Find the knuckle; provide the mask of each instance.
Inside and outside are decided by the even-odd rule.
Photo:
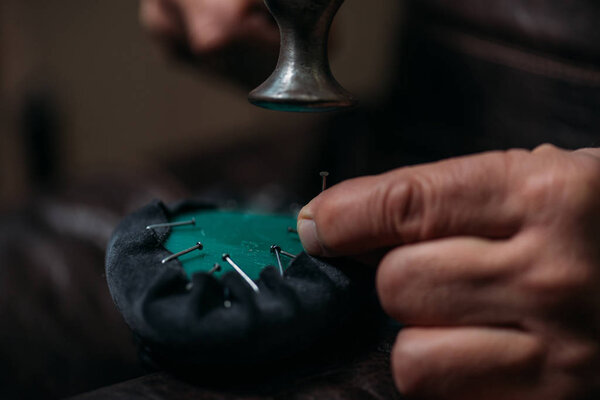
[[[598,196],[600,189],[600,163],[594,159],[585,160],[587,163],[573,157],[573,155],[551,145],[542,145],[533,151],[534,154],[544,154],[546,167],[526,177],[524,181],[524,185],[521,192],[523,201],[536,211],[543,209],[547,210],[550,215],[556,217],[558,208],[563,211],[561,215],[574,217],[587,213],[592,208],[597,208]]]
[[[536,154],[541,153],[554,153],[562,151],[557,147],[550,143],[543,143],[532,150],[532,153]]]
[[[524,185],[520,192],[522,201],[524,205],[529,211],[530,217],[545,219],[550,218],[555,219],[557,215],[557,209],[562,209],[566,202],[573,201],[568,194],[571,183],[568,176],[563,169],[555,168],[551,168],[541,172],[535,173],[530,175],[525,178]]]
[[[572,306],[574,302],[578,302],[580,297],[586,295],[593,288],[596,278],[591,268],[584,265],[573,265],[568,262],[558,262],[551,263],[549,262],[540,268],[534,268],[532,272],[525,278],[525,291],[531,294],[537,308],[548,311],[552,311]]]
[[[526,178],[525,185],[522,191],[522,195],[523,201],[533,207],[542,207],[551,202],[555,202],[560,197],[556,197],[555,194],[562,192],[565,187],[566,180],[564,176],[564,172],[556,169],[552,169],[541,173],[532,174]]]
[[[580,372],[599,362],[600,358],[600,349],[597,343],[576,343],[570,342],[569,346],[565,346],[562,351],[555,357],[555,361],[560,369],[575,373]]]
[[[197,55],[201,55],[217,51],[228,44],[232,37],[232,31],[231,26],[221,23],[217,20],[212,20],[206,16],[201,17],[196,17],[190,20],[187,25],[188,43],[190,50]]]
[[[188,31],[188,45],[191,52],[197,55],[201,55],[211,51],[218,47],[222,38],[218,31],[211,28],[203,28],[195,28]]]
[[[561,396],[556,398],[572,399],[589,398],[589,393],[597,393],[600,389],[600,383],[596,378],[598,373],[600,356],[600,349],[597,343],[592,340],[568,340],[563,339],[562,345],[548,358],[548,366],[553,369],[561,372],[562,374],[570,376],[589,377],[588,379],[582,379],[578,381],[567,381],[557,388]]]
[[[568,194],[565,198],[567,207],[575,211],[582,211],[586,213],[591,209],[596,209],[598,204],[598,195],[600,192],[600,163],[594,162],[590,165],[581,165],[576,172],[570,174],[568,181]]]
[[[431,197],[432,191],[426,181],[417,174],[407,174],[395,179],[382,180],[372,192],[368,204],[371,209],[379,210],[372,222],[374,224],[373,231],[383,236],[391,235],[401,243],[415,242],[428,222],[423,218],[426,207],[427,199]]]

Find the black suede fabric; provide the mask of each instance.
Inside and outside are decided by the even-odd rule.
[[[170,254],[163,246],[170,228],[148,230],[144,228],[149,224],[167,222],[168,216],[192,208],[209,208],[206,204],[185,202],[169,208],[157,200],[123,220],[114,233],[108,247],[106,262],[106,275],[111,295],[127,323],[154,359],[180,365],[221,367],[248,366],[289,358],[314,348],[363,316],[378,313],[369,298],[373,296],[373,270],[341,260],[326,262],[303,253],[297,257],[282,278],[273,266],[264,269],[257,283],[261,293],[255,294],[239,275],[233,272],[227,274],[220,280],[205,273],[194,274],[192,288],[188,288],[189,281],[178,261],[162,265],[161,260]],[[225,300],[231,301],[231,307],[225,308]]]

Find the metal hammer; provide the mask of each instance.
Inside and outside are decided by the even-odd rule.
[[[354,106],[356,102],[355,98],[336,81],[330,69],[328,57],[328,38],[331,25],[336,14],[344,0],[265,0],[266,5],[278,24],[281,38],[278,63],[273,73],[265,82],[249,94],[249,101],[257,106],[280,111],[311,112],[331,111]]]

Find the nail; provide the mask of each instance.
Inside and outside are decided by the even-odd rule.
[[[250,277],[233,261],[229,255],[230,254],[223,254],[222,259],[231,265],[241,277],[245,280],[255,293],[259,293],[260,292],[258,287]]]
[[[272,254],[273,253],[274,253],[276,257],[277,260],[280,273],[281,276],[285,275],[284,274],[283,268],[280,256],[281,250],[280,246],[276,245],[272,245],[270,249]]]
[[[162,260],[162,264],[164,264],[170,261],[196,250],[202,250],[203,246],[201,242],[198,242],[196,245],[190,248],[171,255]]]
[[[291,258],[292,259],[293,259],[297,258],[297,256],[289,252],[282,250],[280,251],[281,255]]]
[[[327,171],[323,171],[319,173],[322,178],[322,192],[326,190],[327,186],[327,177],[329,176],[329,172]]]
[[[320,243],[318,239],[316,226],[315,222],[311,219],[298,219],[298,230],[299,236],[305,250],[310,254],[317,256],[323,254],[323,251]]]
[[[208,272],[209,275],[213,275],[216,271],[217,272],[221,271],[222,268],[221,268],[220,264],[216,263],[214,265]]]
[[[188,221],[177,222],[167,223],[162,223],[149,225],[145,228],[148,229],[152,229],[166,227],[176,227],[190,225],[195,225],[196,223],[195,217],[190,220]]]

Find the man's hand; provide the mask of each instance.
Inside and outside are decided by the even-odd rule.
[[[260,79],[265,79],[274,67],[279,41],[279,32],[277,26],[265,6],[262,0],[140,0],[140,17],[142,24],[168,54],[198,65],[207,66],[245,82],[258,79],[251,73],[258,68]]]
[[[377,288],[382,305],[390,316],[408,325],[399,335],[392,354],[393,374],[400,392],[417,397],[448,399],[578,399],[600,388],[600,149],[584,149],[570,153],[545,144],[532,152],[521,150],[490,153],[397,170],[383,175],[347,181],[324,192],[301,211],[297,229],[307,252],[322,256],[364,256],[384,250],[387,254],[379,263]]]
[[[185,41],[194,54],[203,55],[220,49],[235,41],[242,41],[262,43],[266,45],[277,45],[279,37],[277,27],[261,0],[142,0],[140,6],[140,18],[146,29],[160,40],[173,41]]]

